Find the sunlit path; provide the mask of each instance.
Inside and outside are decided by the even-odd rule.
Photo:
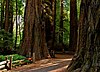
[[[25,72],[54,72],[59,70],[60,71],[65,70],[68,66],[70,62],[72,59],[72,55],[55,55],[60,57],[58,59],[58,57],[54,59],[46,59],[38,61],[34,64],[28,65],[14,69],[11,71]]]

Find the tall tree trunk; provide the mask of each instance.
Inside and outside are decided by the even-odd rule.
[[[60,32],[61,32],[59,36],[59,43],[61,43],[62,45],[63,41],[63,0],[61,0],[61,8],[60,15],[61,13],[60,18]]]
[[[70,65],[69,66],[67,71],[70,72],[77,72],[75,71],[80,72],[100,72],[100,54],[99,56],[100,52],[100,0],[86,0],[84,1],[82,0],[81,3],[80,17],[79,21],[78,30],[78,38],[77,51]]]
[[[21,29],[21,25],[19,23],[19,32],[20,42],[21,44],[22,38]]]
[[[5,29],[5,31],[8,31],[8,32],[13,33],[13,3],[12,3],[12,0],[6,0],[6,1],[3,1],[2,7],[1,10],[3,11],[1,12],[2,16],[1,16],[2,19],[1,19],[2,22],[1,22],[2,23],[2,28],[4,28]],[[6,2],[6,5],[5,8],[4,8],[4,3]],[[3,25],[4,21],[5,20],[5,24]],[[5,19],[4,19],[4,14],[5,14]],[[4,12],[4,9],[5,9],[5,12]],[[3,27],[4,26],[4,27]]]
[[[6,8],[5,13],[5,28],[4,26],[5,31],[8,31],[9,25],[9,0],[6,0],[6,6],[5,10]]]
[[[51,27],[53,28],[51,28],[52,34],[52,49],[55,50],[53,49],[54,47],[55,35],[55,29],[56,21],[55,23],[56,17],[56,0],[52,0],[52,23]]]
[[[43,12],[43,8],[41,7],[42,5],[42,1],[40,0],[27,0],[26,5],[25,13],[25,17],[24,32],[24,36],[23,41],[21,46],[22,52],[20,52],[24,55],[29,56],[29,54],[30,52],[32,57],[32,53],[35,52],[35,58],[38,59],[42,59],[44,57],[45,58],[49,55],[47,47],[45,37],[46,39],[45,34],[45,24],[42,19],[43,19],[42,16]]]
[[[54,0],[54,12],[53,17],[54,15],[53,25],[54,29],[53,30],[53,39],[52,46],[54,49],[55,41],[55,35],[56,23],[56,0]]]
[[[31,16],[29,14],[30,14],[30,10],[33,10],[33,8],[31,8],[31,6],[30,6],[32,2],[31,1],[33,1],[33,0],[26,0],[26,7],[25,7],[25,13],[24,13],[24,32],[23,32],[23,40],[21,45],[21,48],[22,50],[19,50],[23,52],[20,52],[22,55],[26,55],[26,56],[29,55],[29,51],[30,51],[30,45],[31,43],[30,43],[29,39],[30,37],[29,37],[29,30],[33,30],[29,28],[29,22],[28,21],[29,21],[29,17]],[[32,19],[34,21],[34,19]],[[33,25],[31,27],[33,27]],[[34,14],[33,12],[32,13]],[[33,6],[33,5],[32,6]],[[31,9],[30,9],[31,8]],[[31,32],[32,32],[32,31]]]
[[[5,13],[4,9],[5,11],[4,5],[5,7],[5,2],[7,2],[3,0],[2,2],[1,13],[1,24],[2,24],[1,28],[4,29],[5,27]]]
[[[17,21],[18,17],[17,18],[18,14],[18,8],[17,4],[18,6],[17,2],[19,1],[16,0],[16,32],[15,43],[15,48],[16,50],[17,43],[17,39],[18,29],[18,25]]]
[[[46,17],[47,18],[45,22],[46,22],[46,40],[47,42],[50,41],[52,38],[51,37],[52,35],[51,35],[51,24],[52,24],[52,22],[50,18],[53,15],[51,13],[52,13],[52,1],[48,0],[43,2],[46,3],[48,6],[45,7],[46,9],[45,10],[48,11],[46,12],[49,15]],[[47,7],[47,8],[46,7]]]
[[[76,2],[77,4],[76,0],[70,0],[70,42],[69,47],[70,49],[68,50],[76,52],[74,51],[76,51],[77,43],[77,6]]]
[[[47,21],[46,19],[46,33],[47,45],[49,50],[49,54],[50,52],[51,57],[55,55],[52,55],[52,52],[54,52],[54,48],[55,34],[55,0],[49,0],[49,4],[48,4],[50,11],[49,9],[49,14],[47,9],[47,12],[49,16]],[[50,17],[51,15],[52,19]]]
[[[12,35],[13,33],[13,22],[14,24],[13,19],[13,0],[10,0],[9,3],[10,3],[9,8],[9,25],[10,23],[9,27],[9,31]]]

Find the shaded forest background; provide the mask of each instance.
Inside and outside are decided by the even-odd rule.
[[[0,3],[0,54],[9,54],[15,52],[19,53],[20,49],[23,48],[23,50],[25,50],[22,45],[23,45],[23,41],[25,36],[24,35],[25,31],[24,33],[26,23],[25,21],[25,17],[28,13],[27,9],[28,3],[31,1],[21,0],[1,0]],[[44,8],[42,10],[43,18],[41,18],[42,21],[40,22],[45,22],[45,24],[41,24],[44,28],[45,29],[44,34],[45,32],[45,38],[48,49],[54,48],[55,52],[56,50],[61,51],[66,51],[70,50],[75,51],[74,47],[73,49],[69,48],[70,35],[71,31],[70,33],[70,1],[68,0],[52,0],[54,1],[49,0],[45,0],[40,3],[43,6],[40,8]],[[76,9],[77,14],[76,15],[78,14],[77,19],[79,16],[80,1],[78,0],[77,3],[72,3],[72,5],[76,4],[76,5],[77,11]],[[29,48],[30,50],[29,45],[27,46],[27,50]],[[29,44],[30,41],[28,41],[27,45],[28,44]],[[30,7],[30,11],[32,8],[33,7]],[[30,37],[29,35],[27,39]],[[32,2],[35,3],[35,2],[36,1]],[[29,33],[28,30],[27,33]],[[72,44],[70,45],[71,47],[72,45]],[[27,26],[28,28],[28,23]],[[31,25],[30,23],[30,25],[29,28]],[[25,51],[24,53],[26,54]],[[74,29],[73,30],[74,32]],[[34,43],[34,40],[33,41]],[[25,44],[24,45],[25,47]]]

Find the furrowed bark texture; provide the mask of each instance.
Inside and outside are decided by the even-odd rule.
[[[72,61],[67,70],[67,72],[100,72],[100,0],[82,0],[81,4],[80,17],[78,29],[78,40],[77,47],[77,51],[75,55],[72,60]]]
[[[43,19],[42,16],[43,11],[42,4],[42,0],[27,0],[26,8],[25,15],[25,19],[24,32],[24,36],[23,41],[21,46],[22,52],[21,52],[23,55],[30,56],[30,52],[32,57],[32,53],[35,52],[35,56],[37,56],[34,58],[38,59],[42,59],[44,57],[45,59],[48,55],[49,54],[48,51],[46,44],[45,35],[45,22],[42,21],[45,21],[41,19]]]

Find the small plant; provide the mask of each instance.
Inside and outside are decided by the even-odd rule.
[[[0,56],[0,62],[5,60],[5,56],[1,55]]]

